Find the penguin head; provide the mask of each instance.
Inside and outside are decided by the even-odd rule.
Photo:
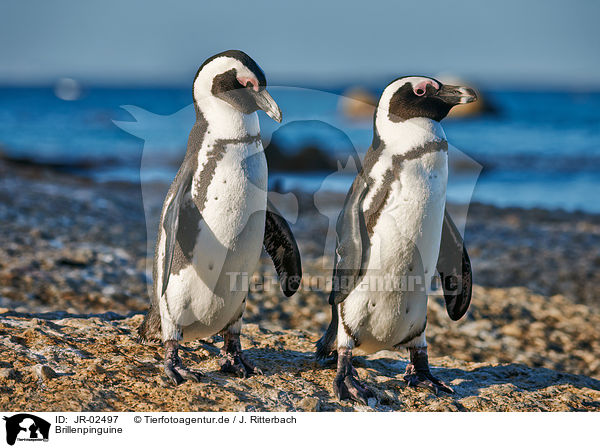
[[[195,76],[193,87],[194,102],[197,108],[206,98],[213,98],[244,114],[250,114],[260,109],[264,111],[277,122],[281,122],[282,116],[280,109],[266,89],[267,82],[264,73],[257,63],[244,52],[237,50],[229,50],[213,56],[205,61],[200,67]]]
[[[457,105],[476,101],[477,97],[475,91],[468,87],[445,85],[435,79],[426,77],[411,76],[396,79],[385,88],[378,105],[379,114],[385,112],[389,120],[396,123],[419,117],[427,118],[438,122],[447,116],[452,107]]]

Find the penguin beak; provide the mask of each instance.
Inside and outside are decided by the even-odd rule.
[[[281,123],[282,119],[282,115],[281,111],[279,107],[275,101],[271,96],[265,88],[259,91],[249,89],[251,95],[255,101],[258,107],[266,113],[266,114],[279,123]]]
[[[477,95],[473,89],[467,87],[448,85],[443,85],[441,89],[438,92],[437,96],[445,102],[450,105],[454,106],[454,105],[470,103],[477,100]]]

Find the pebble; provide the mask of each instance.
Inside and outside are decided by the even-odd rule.
[[[11,368],[1,368],[0,371],[0,378],[7,379],[16,379],[17,377],[17,372],[15,369]]]
[[[106,373],[106,369],[99,363],[101,362],[94,362],[88,367],[88,371],[98,374],[102,374]]]
[[[321,404],[319,399],[315,397],[304,397],[303,399],[299,401],[297,407],[304,411],[313,412],[317,412],[319,411],[321,406],[319,405]]]
[[[50,366],[46,365],[37,365],[34,367],[34,371],[38,378],[39,378],[43,380],[49,380],[58,377],[58,375]]]
[[[380,403],[384,405],[392,405],[398,402],[398,399],[396,395],[392,391],[388,390],[383,390],[385,391],[380,392],[378,396]]]

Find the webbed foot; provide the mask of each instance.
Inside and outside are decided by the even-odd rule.
[[[178,354],[179,343],[175,340],[165,341],[165,357],[164,370],[166,374],[176,385],[180,385],[187,380],[199,382],[202,376],[201,372],[190,370],[184,366]]]
[[[245,378],[251,375],[263,375],[262,371],[258,368],[250,361],[246,357],[241,348],[240,335],[230,331],[224,331],[224,344],[221,350],[221,357],[219,361],[222,372],[234,374],[241,378]]]
[[[340,400],[351,400],[365,405],[369,405],[369,398],[375,398],[374,393],[359,381],[357,372],[352,365],[352,351],[347,348],[340,348],[338,351],[338,360],[337,373],[333,383],[334,390],[336,397]]]
[[[444,382],[433,376],[429,368],[427,352],[427,347],[420,347],[418,348],[409,348],[410,358],[410,362],[407,366],[403,380],[411,387],[428,389],[437,395],[441,392],[454,393],[454,390]]]

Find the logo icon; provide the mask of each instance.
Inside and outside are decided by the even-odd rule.
[[[6,429],[6,440],[9,446],[14,445],[17,440],[22,441],[48,441],[51,424],[45,420],[32,414],[21,413],[10,417],[4,417]]]

